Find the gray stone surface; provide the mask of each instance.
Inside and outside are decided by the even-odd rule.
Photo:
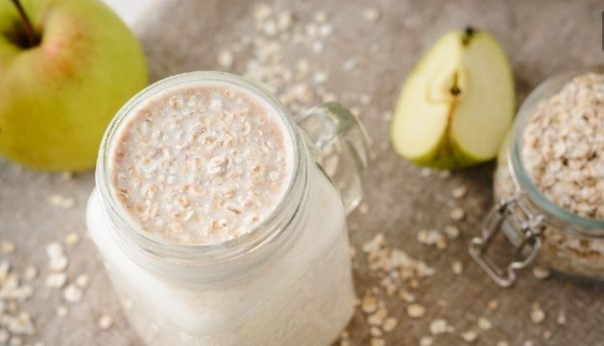
[[[372,2],[352,1],[299,1],[275,0],[275,7],[291,9],[300,20],[325,9],[334,28],[321,55],[291,50],[285,58],[293,63],[303,53],[313,65],[332,72],[327,84],[335,93],[349,95],[341,100],[351,106],[361,106],[357,96],[365,92],[373,97],[371,104],[362,108],[362,118],[375,142],[366,196],[369,213],[350,215],[350,238],[357,249],[378,232],[383,232],[390,246],[399,248],[437,268],[437,275],[423,281],[417,293],[418,301],[428,308],[428,317],[416,321],[405,317],[405,303],[395,298],[388,298],[389,311],[400,320],[397,328],[385,337],[388,345],[417,345],[420,337],[429,333],[429,321],[434,318],[444,318],[460,332],[474,325],[478,316],[487,316],[493,324],[493,329],[481,333],[475,345],[494,345],[500,339],[517,346],[530,339],[537,345],[604,345],[604,292],[601,285],[575,282],[556,277],[540,282],[527,272],[521,274],[519,283],[511,289],[497,288],[471,261],[466,250],[468,239],[478,232],[480,221],[491,203],[491,165],[453,173],[450,178],[422,177],[419,169],[398,157],[391,149],[381,151],[380,146],[388,139],[388,124],[382,120],[383,112],[392,108],[401,82],[423,50],[445,31],[471,24],[491,31],[498,37],[511,58],[516,76],[520,101],[540,80],[562,71],[602,61],[601,38],[602,1],[444,1],[381,0]],[[23,305],[35,315],[39,333],[28,341],[42,340],[47,345],[140,345],[122,314],[90,240],[84,237],[81,244],[67,251],[71,259],[68,272],[72,278],[83,271],[92,276],[92,283],[81,304],[69,305],[70,313],[65,317],[56,316],[55,309],[61,302],[61,295],[43,285],[47,265],[45,245],[73,231],[85,236],[84,212],[87,198],[93,186],[93,173],[79,174],[71,181],[64,181],[56,174],[34,172],[0,160],[0,237],[17,243],[17,252],[9,257],[18,271],[30,262],[42,269],[35,297]],[[138,30],[146,50],[153,81],[178,72],[219,68],[216,63],[216,49],[251,31],[253,2],[241,0],[225,1],[214,0],[196,1],[173,1],[151,17]],[[467,217],[461,224],[462,236],[442,251],[427,247],[414,240],[420,228],[441,228],[449,223],[447,210],[456,203],[449,195],[450,190],[461,184],[469,186],[468,196],[459,203],[467,212]],[[360,295],[380,281],[368,268],[363,255],[354,258],[354,273],[357,291]],[[348,327],[354,345],[369,345],[368,326],[358,311]],[[76,199],[76,207],[60,211],[48,203],[49,197],[56,192]],[[530,305],[539,302],[547,314],[544,323],[535,326],[529,319]],[[456,332],[435,337],[435,345],[464,345]],[[115,317],[115,327],[105,331],[99,329],[95,322],[103,312]],[[382,16],[375,24],[364,21],[361,12],[368,6],[379,8]],[[343,71],[340,64],[349,57],[356,57],[360,63],[355,71]],[[464,274],[456,277],[449,268],[453,260],[463,261]],[[243,72],[247,52],[236,56],[233,72]],[[555,313],[566,310],[568,323],[560,328],[555,323]],[[496,312],[486,312],[485,305],[489,299],[498,299],[500,307]],[[553,333],[547,342],[542,335],[547,329]]]

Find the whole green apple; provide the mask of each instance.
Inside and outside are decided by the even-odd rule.
[[[96,0],[1,0],[0,5],[0,153],[9,159],[34,168],[52,170],[85,170],[94,166],[101,138],[110,120],[123,104],[127,100],[147,84],[147,71],[142,49],[136,38],[117,16],[103,4]]]

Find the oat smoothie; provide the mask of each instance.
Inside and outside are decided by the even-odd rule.
[[[197,81],[164,88],[132,106],[117,125],[107,146],[105,175],[108,194],[115,196],[115,205],[109,208],[98,190],[91,196],[88,212],[89,231],[99,250],[130,322],[147,345],[327,345],[336,338],[351,316],[355,297],[352,285],[344,212],[341,200],[334,186],[307,156],[296,156],[297,148],[291,129],[277,108],[260,95],[238,85],[217,81]],[[259,232],[289,205],[299,203],[293,210],[293,217],[275,227],[284,230],[277,240],[268,239],[260,246],[223,261],[222,252],[235,248]],[[165,259],[164,250],[143,250],[123,239],[125,226],[113,221],[113,209],[124,216],[125,222],[134,225],[133,237],[194,256],[204,254],[203,260],[178,263],[178,259]],[[302,164],[309,165],[306,186],[298,197],[291,198],[296,175]]]
[[[192,245],[214,245],[233,239],[251,230],[267,218],[281,200],[292,177],[293,148],[287,132],[276,111],[249,93],[226,85],[212,84],[184,87],[169,91],[151,100],[124,124],[120,139],[114,148],[112,165],[110,170],[116,195],[121,203],[149,234],[167,241]]]

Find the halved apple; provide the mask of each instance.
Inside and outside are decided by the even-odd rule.
[[[491,160],[496,156],[500,145],[513,120],[515,104],[515,93],[513,76],[510,64],[503,50],[494,38],[487,33],[468,28],[464,31],[455,31],[445,34],[428,51],[415,67],[407,79],[401,92],[391,126],[391,135],[394,148],[402,156],[418,164],[435,168],[450,169],[468,166]]]

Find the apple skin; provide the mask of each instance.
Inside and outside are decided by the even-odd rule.
[[[37,46],[26,49],[19,47],[9,39],[6,33],[21,25],[17,10],[10,1],[0,1],[0,153],[9,159],[36,169],[80,171],[92,168],[95,163],[101,138],[110,120],[123,104],[127,100],[147,84],[147,69],[142,48],[137,40],[127,27],[108,7],[96,0],[26,0],[22,3],[36,31],[41,34],[41,43]]]
[[[454,140],[451,139],[449,133],[441,139],[437,148],[425,155],[412,159],[411,161],[421,166],[444,170],[455,169],[477,165],[483,163],[483,159],[474,158],[471,154],[465,153]]]

